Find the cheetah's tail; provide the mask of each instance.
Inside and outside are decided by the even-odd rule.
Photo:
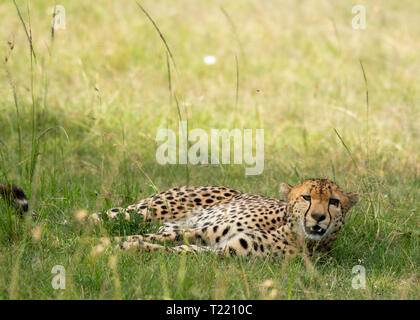
[[[23,190],[15,185],[11,184],[0,184],[0,195],[3,199],[8,205],[12,206],[19,215],[21,218],[23,215],[23,213],[28,211],[28,201],[26,196]]]

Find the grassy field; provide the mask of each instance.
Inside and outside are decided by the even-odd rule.
[[[0,2],[0,152],[0,181],[14,182],[22,187],[30,198],[30,209],[36,217],[19,220],[0,202],[0,299],[420,299],[419,173],[420,71],[420,1],[391,0],[357,1],[366,7],[366,30],[352,29],[352,4],[347,1],[187,1],[140,1],[161,31],[172,55],[172,59],[154,26],[134,1],[59,1],[66,8],[66,29],[51,33],[51,12],[54,1],[16,0],[22,21],[12,0]],[[279,261],[216,257],[206,254],[189,256],[118,251],[96,243],[91,237],[143,232],[155,226],[116,224],[97,229],[80,219],[84,214],[130,204],[157,191],[180,185],[227,185],[242,191],[280,198],[279,187],[280,182],[296,183],[312,176],[332,179],[347,191],[360,192],[361,200],[348,216],[346,224],[330,255],[323,260],[307,263],[302,260]],[[156,160],[156,132],[161,127],[177,131],[180,115],[190,129],[263,128],[265,133],[265,168],[261,175],[245,176],[244,165],[159,165]],[[61,264],[66,270],[66,289],[53,290],[51,269]],[[352,267],[361,264],[366,270],[366,289],[352,289]],[[216,63],[210,66],[202,62],[205,55],[216,56]],[[22,19],[34,45],[32,55]]]

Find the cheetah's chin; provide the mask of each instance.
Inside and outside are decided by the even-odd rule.
[[[318,225],[315,225],[310,227],[306,226],[303,227],[306,237],[311,240],[317,240],[317,241],[321,240],[324,236],[328,230]]]

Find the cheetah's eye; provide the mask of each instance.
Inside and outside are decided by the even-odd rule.
[[[331,205],[338,206],[339,204],[339,200],[337,199],[332,198],[329,200],[329,204]]]
[[[308,195],[302,195],[302,198],[307,201],[311,201],[311,197]]]

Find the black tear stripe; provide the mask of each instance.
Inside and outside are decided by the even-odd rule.
[[[329,207],[330,207],[328,204],[328,210],[327,211],[330,218],[329,224],[327,225],[326,229],[327,231],[332,221],[332,214],[331,216],[330,211]]]
[[[310,203],[308,208],[304,215],[304,227],[306,227],[306,218],[309,211],[311,207],[312,202],[310,200],[309,204]]]

